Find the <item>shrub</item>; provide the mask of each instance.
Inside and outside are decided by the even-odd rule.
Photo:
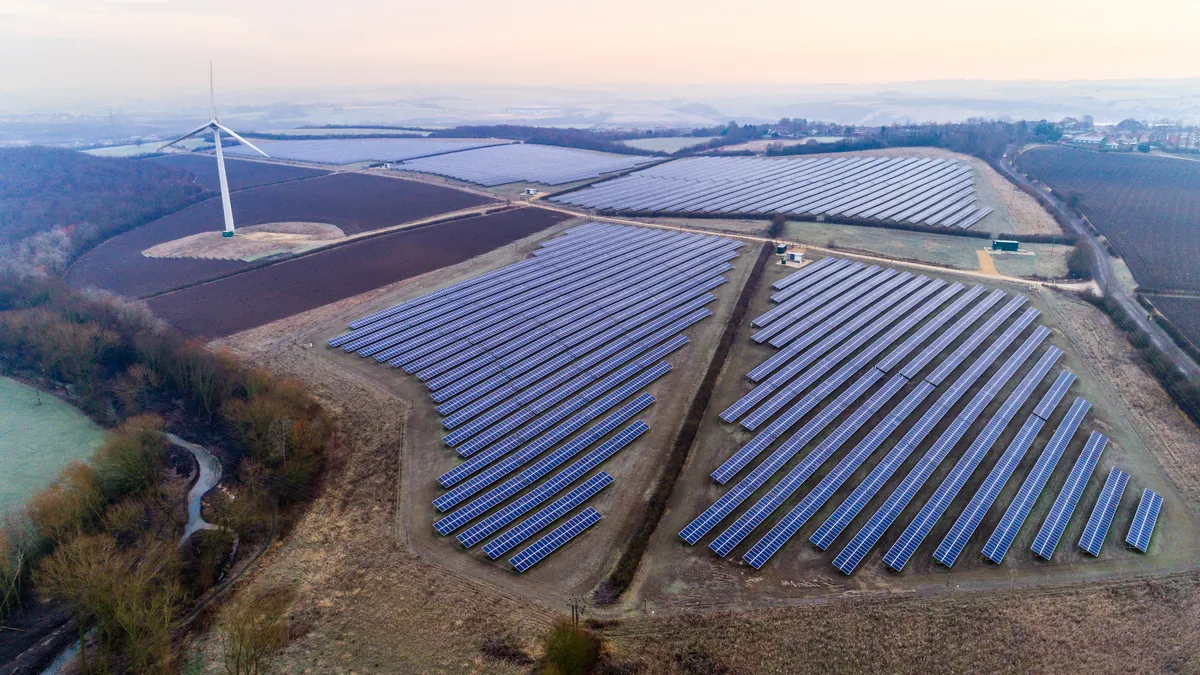
[[[286,646],[289,628],[285,613],[292,596],[292,590],[282,587],[243,593],[223,614],[219,626],[225,671],[230,675],[258,675],[269,672],[280,651]]]
[[[493,634],[485,637],[480,647],[483,654],[491,659],[510,663],[521,666],[531,665],[534,661],[521,647],[515,636],[507,633],[503,634]]]
[[[563,619],[555,623],[545,640],[543,661],[545,673],[549,675],[590,675],[600,660],[602,643],[594,633]]]
[[[1093,278],[1093,262],[1091,257],[1088,252],[1082,246],[1075,246],[1067,258],[1068,277],[1081,280],[1089,280]]]
[[[98,484],[95,470],[90,466],[73,460],[64,468],[55,482],[34,494],[27,504],[27,510],[32,522],[42,536],[54,542],[61,542],[72,536],[89,530],[103,514],[104,496]]]

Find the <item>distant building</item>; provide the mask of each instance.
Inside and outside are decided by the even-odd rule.
[[[1103,134],[1093,132],[1093,133],[1078,134],[1071,139],[1071,143],[1089,147],[1101,147],[1105,142],[1107,137]]]

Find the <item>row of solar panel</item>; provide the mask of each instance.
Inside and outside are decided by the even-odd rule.
[[[585,208],[632,212],[763,214],[771,213],[880,220],[968,228],[983,218],[993,209],[976,205],[973,171],[970,166],[950,159],[908,158],[765,159],[761,158],[698,158],[678,160],[653,167],[579,191],[551,198],[555,201]]]
[[[444,417],[445,441],[467,460],[437,478],[446,491],[432,502],[443,515],[433,526],[443,537],[457,533],[457,541],[467,548],[495,536],[483,549],[491,559],[497,559],[556,521],[612,480],[604,471],[573,489],[572,485],[648,430],[645,422],[631,420],[656,400],[642,389],[672,369],[662,359],[688,342],[682,330],[711,314],[706,308],[741,244],[718,237],[591,223],[546,242],[533,258],[353,321],[349,331],[329,344],[402,367],[425,383]],[[565,542],[567,522],[511,559],[520,572]],[[687,254],[693,265],[680,272],[673,257],[660,255],[662,247]]]
[[[518,182],[535,183],[545,185],[559,185],[598,177],[604,174],[624,170],[657,160],[651,157],[611,154],[571,148],[520,143],[487,147],[411,160],[392,168],[445,176],[485,186],[493,186]]]
[[[956,285],[913,312],[914,302],[899,306],[895,312],[882,318],[867,329],[868,339],[901,316],[906,318],[834,376],[803,399],[800,404],[782,416],[714,473],[714,479],[725,482],[780,436],[792,424],[900,337],[906,334],[920,321],[961,291],[962,287]],[[824,426],[883,375],[883,371],[873,370],[803,429],[778,452],[745,480],[680,534],[693,543],[766,480],[778,465],[784,464],[799,447],[822,430]],[[955,302],[884,360],[892,365],[910,352],[983,292],[983,288],[976,288]],[[794,287],[803,277],[815,278],[813,271],[833,268],[837,263],[818,262],[811,265],[815,270],[786,280],[779,286]],[[827,362],[796,382],[815,382],[811,374],[819,377],[833,365]],[[926,362],[947,345],[950,340],[944,340],[917,359]],[[961,321],[951,330],[951,337],[960,333],[980,314],[974,311],[968,321]],[[866,341],[858,339],[845,346],[843,354],[849,354]],[[841,355],[835,353],[832,360],[836,363]],[[811,458],[801,466],[812,466]],[[802,390],[807,384],[795,387],[797,392]],[[828,444],[821,449],[832,453]],[[898,387],[894,384],[888,387],[894,392]],[[879,313],[868,314],[868,320]]]
[[[889,382],[709,545],[715,553],[724,557],[800,487],[853,434],[931,360],[1004,295],[998,291],[977,306]],[[819,509],[893,430],[976,348],[1025,302],[1015,297],[930,374],[885,420],[786,517],[746,554],[746,561],[759,568]],[[997,394],[1050,332],[1040,326],[966,407],[835,562],[846,574],[853,570]],[[974,440],[884,558],[895,570],[902,568],[1062,353],[1057,347],[1050,347]],[[877,383],[904,356],[886,358],[886,369],[872,368],[679,534],[686,542],[694,544],[730,514]],[[1030,308],[968,370],[866,480],[879,485],[858,488],[812,537],[821,548],[826,548],[965,391],[1038,315]],[[1065,370],[1053,383],[939,547],[934,558],[950,567],[1046,421],[1073,383],[1075,376]],[[878,349],[868,348],[837,375],[825,392],[819,386],[713,472],[719,484],[730,479],[892,342],[959,292],[951,288],[890,331]],[[827,291],[824,302],[843,296],[880,271],[862,275],[863,266],[827,257],[774,284],[776,301],[800,296],[807,300]],[[910,339],[909,351],[984,292],[978,287],[969,300],[961,299],[929,323],[929,330]],[[816,377],[802,377],[789,384],[793,396],[819,380],[827,370],[813,369]],[[811,363],[811,359],[767,382],[778,388]],[[1088,406],[1074,405],[1063,427],[1078,426]],[[722,415],[731,422],[749,408],[743,403]],[[825,291],[855,272],[861,275],[855,284],[842,284],[839,290]],[[871,324],[872,336],[896,319],[885,315],[883,325]],[[1048,452],[1069,441],[1073,433],[1051,443]],[[845,344],[847,355],[862,346],[865,340]],[[1002,521],[993,537],[1002,536],[1011,526]],[[761,423],[783,406],[777,404],[763,413]],[[833,335],[835,345],[855,331]],[[850,316],[859,316],[869,303],[855,307]],[[751,394],[751,406],[765,397]],[[1108,530],[1102,518],[1094,529]]]

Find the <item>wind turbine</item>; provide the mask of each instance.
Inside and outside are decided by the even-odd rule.
[[[266,153],[220,123],[215,111],[215,93],[213,82],[212,64],[210,61],[210,119],[207,123],[184,135],[160,147],[161,150],[181,142],[186,139],[211,129],[213,133],[224,218],[224,226],[223,237],[233,237],[235,229],[220,135],[222,131],[265,157],[269,157]]]

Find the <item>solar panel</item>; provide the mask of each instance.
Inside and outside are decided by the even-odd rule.
[[[1094,430],[1091,436],[1077,460],[1036,537],[1032,549],[1038,556],[1046,560],[1050,560],[1084,490],[1108,441],[1108,437]]]
[[[960,440],[998,392],[1049,333],[1049,329],[1040,326],[1034,332],[991,378],[922,457],[869,520],[835,558],[833,565],[847,576],[852,572],[916,495],[935,469]],[[903,556],[906,550],[898,549],[897,556]],[[899,563],[898,558],[893,557],[893,563]]]
[[[963,548],[999,495],[999,493],[1045,424],[1044,420],[1031,414],[998,462],[940,543],[933,556],[936,561],[947,567],[952,567],[961,553]]]
[[[1020,321],[1014,322],[955,382],[901,439],[858,487],[841,503],[830,517],[815,531],[810,540],[824,551],[859,513],[961,397],[1012,342],[1036,315],[1037,311],[1031,308]],[[867,551],[853,552],[844,561],[849,562],[856,558],[860,561]],[[859,545],[866,544],[873,533],[867,532]],[[883,515],[876,524],[876,528],[883,524]]]
[[[1155,528],[1162,506],[1162,496],[1149,489],[1144,489],[1126,538],[1126,543],[1130,546],[1143,553],[1148,551],[1151,537]]]
[[[1093,556],[1098,557],[1129,479],[1129,474],[1114,466],[1109,473],[1104,486],[1087,522],[1079,543],[1080,548]]]
[[[940,543],[933,556],[935,560],[947,567],[952,567],[970,538],[1027,452],[1045,424],[1045,419],[1036,413],[1040,412],[1047,416],[1051,414],[1075,378],[1074,374],[1064,370],[1041,400],[985,479],[978,490]]]
[[[681,537],[690,544],[695,544],[697,540],[727,516],[783,466],[841,414],[847,408],[873,386],[882,377],[882,373],[872,370],[865,375],[786,442],[766,460],[690,524],[681,533]]]
[[[876,314],[864,314],[862,310],[910,279],[910,275],[899,277],[873,292],[820,326],[802,340],[793,343],[751,371],[749,375],[753,380],[781,367],[784,367],[720,414],[722,421],[733,422],[767,397],[804,368],[810,365],[833,347],[849,337],[852,331],[849,326],[842,328],[809,349],[804,349],[840,324],[854,317],[863,318],[861,324],[857,319],[849,325],[858,326],[873,318]],[[907,293],[899,292],[890,296],[881,307],[885,309]],[[910,291],[923,284],[926,278],[915,280],[921,282],[910,287]]]
[[[655,400],[653,396],[643,393],[560,448],[547,455],[508,481],[498,486],[481,498],[478,507],[473,503],[462,517],[468,517],[500,502],[532,484],[639,413],[648,408]],[[552,445],[548,442],[532,444],[450,490],[433,501],[435,508],[442,512],[456,505],[520,467],[539,455]],[[622,393],[621,400],[630,394]]]
[[[879,158],[846,161],[832,160],[709,157],[681,159],[633,172],[629,176],[553,197],[551,201],[623,213],[657,212],[692,213],[826,215],[916,222],[921,205],[943,204],[956,195],[973,193],[974,174],[969,166],[956,161],[909,158]],[[465,154],[512,152],[505,147],[485,150],[472,150]],[[450,160],[436,158],[421,161],[453,161],[453,154]],[[973,223],[961,221],[957,225],[969,227]]]
[[[601,471],[546,507],[538,511],[484,546],[482,550],[490,559],[495,560],[563,516],[612,483],[613,479],[607,472]]]
[[[997,564],[1001,563],[1068,445],[1091,407],[1089,402],[1077,397],[1038,459],[983,548],[982,553],[988,559]]]
[[[527,493],[461,532],[456,538],[462,545],[468,548],[486,538],[552,497],[625,447],[647,430],[648,426],[641,420],[622,430],[618,434]]]
[[[795,434],[739,484],[735,491],[744,483],[756,490],[764,484],[768,478],[780,469],[805,446],[813,440],[854,402],[860,398],[884,376],[879,370],[871,369],[818,415]],[[719,556],[724,557],[759,525],[774,507],[760,501],[717,537],[710,545],[710,549]],[[772,493],[787,485],[798,485],[808,479],[840,447],[840,443],[822,442],[789,472],[785,479],[772,489]]]
[[[469,454],[469,459],[441,476],[437,481],[444,487],[448,487],[481,469],[531,439],[538,438],[532,445],[548,448],[615,406],[628,395],[651,383],[671,370],[670,363],[660,362],[646,369],[659,357],[654,351],[634,361],[563,403],[535,418],[493,444],[475,446],[476,439],[482,443],[486,438],[472,439],[460,449],[460,454]],[[638,375],[629,382],[630,387],[619,387],[617,391],[600,396],[634,374]],[[683,340],[670,342],[665,347],[686,343],[686,337],[680,336]]]
[[[900,373],[909,379],[914,379],[920,371],[939,355],[989,309],[1006,295],[998,288],[982,300],[944,332],[927,348],[919,355],[907,363]],[[896,364],[889,357],[880,362],[881,369],[889,370]]]
[[[918,301],[922,294],[910,296],[906,304],[896,308],[901,313],[907,313],[907,318],[886,334],[878,339],[832,375],[824,378],[819,385],[775,420],[713,472],[712,476],[715,481],[723,484],[735,475],[759,454],[860,370],[931,311],[945,302],[951,293],[956,293],[962,286],[950,288],[916,310],[908,310],[906,306],[910,301]],[[857,348],[860,341],[856,339],[850,343],[836,350],[781,392],[785,396],[791,391],[802,391],[820,379],[846,355]],[[871,328],[859,335],[865,340],[878,330]],[[894,317],[882,321],[889,324]],[[929,290],[935,290],[937,285],[932,285]]]
[[[965,485],[968,480],[1032,393],[1062,354],[1062,349],[1051,346],[1017,386],[954,465],[934,492],[884,556],[884,562],[894,571],[901,571]]]
[[[795,284],[810,276],[824,267],[837,261],[839,259],[832,257],[827,257],[820,260],[814,261],[806,265],[801,269],[779,280],[772,284],[772,288],[779,290]]]
[[[602,515],[591,506],[565,522],[511,558],[510,562],[517,571],[522,573],[543,560],[552,553],[600,521]]]
[[[777,372],[778,378],[775,382],[783,382],[820,354],[827,354],[814,369],[820,372],[826,371],[856,351],[869,340],[902,317],[907,316],[901,323],[909,328],[916,322],[907,323],[914,315],[909,314],[915,306],[946,283],[937,279],[931,284],[920,286],[929,279],[919,277],[863,312],[850,323],[840,330],[837,337],[832,336]],[[746,429],[754,430],[811,384],[811,378],[804,377],[780,388],[769,398],[741,422]],[[877,354],[901,336],[897,333],[889,333],[890,341],[878,350]],[[923,317],[945,302],[939,300],[936,305],[928,308]],[[902,302],[889,310],[890,305],[903,298]],[[843,330],[848,335],[848,339],[839,337]]]
[[[894,276],[894,272],[877,273],[879,268],[871,267],[835,286],[808,297],[797,296],[793,307],[770,320],[766,326],[751,335],[751,339],[756,343],[763,343],[786,331],[790,337],[798,334],[874,289]],[[792,306],[793,302],[789,300],[788,305]]]
[[[862,465],[871,454],[907,419],[935,388],[925,382],[920,382],[875,428],[822,479],[818,485],[745,554],[743,559],[758,570],[819,510]],[[862,415],[852,418],[853,427],[846,432],[846,437],[852,435],[908,381],[898,374],[863,406],[871,408]]]

